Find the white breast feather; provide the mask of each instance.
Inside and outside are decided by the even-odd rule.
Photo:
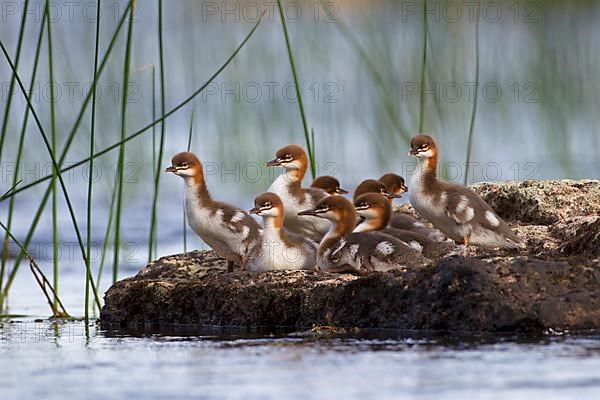
[[[496,227],[500,225],[500,221],[499,220],[493,212],[489,210],[488,209],[485,213],[485,217],[490,224],[491,226]]]

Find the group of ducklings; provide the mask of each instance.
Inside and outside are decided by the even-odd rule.
[[[343,196],[348,193],[333,176],[323,176],[315,179],[309,188],[303,188],[302,184],[309,162],[306,152],[299,145],[288,145],[278,150],[274,159],[266,163],[266,167],[283,167],[283,173],[273,181],[267,192],[256,196],[253,209],[247,212],[229,204],[213,200],[206,185],[202,163],[193,153],[183,152],[173,156],[172,165],[165,170],[183,178],[185,183],[185,207],[188,223],[196,234],[219,255],[227,260],[229,271],[236,265],[247,271],[264,271],[296,269],[358,273],[396,269],[428,262],[454,251],[457,244],[490,247],[523,248],[521,241],[483,199],[467,187],[442,181],[437,178],[437,145],[430,135],[418,135],[412,138],[409,154],[417,158],[417,167],[407,188],[402,177],[393,173],[386,173],[378,179],[369,179],[362,182],[355,188],[351,202]],[[393,200],[408,191],[412,207],[433,226],[427,225],[408,213],[393,212]],[[261,216],[263,224],[262,228],[249,214]]]

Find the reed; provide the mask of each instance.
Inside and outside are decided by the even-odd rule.
[[[9,203],[7,225],[7,229],[5,233],[4,244],[0,268],[0,311],[3,309],[4,299],[2,290],[6,268],[9,237],[9,233],[12,227],[15,201],[16,197],[12,196]],[[15,163],[15,170],[11,188],[3,197],[12,192],[20,182],[19,178],[21,162],[27,129],[27,125],[30,112],[29,108],[26,107],[21,128]],[[46,18],[42,18],[40,30],[38,36],[29,87],[29,97],[32,94],[36,78],[44,32],[45,30]]]
[[[298,100],[299,109],[302,121],[307,149],[309,157],[311,174],[313,181],[316,177],[316,165],[314,153],[309,134],[307,119],[305,113],[299,81],[292,50],[282,5],[281,0],[277,0],[279,13],[283,29],[284,36],[286,44],[288,56],[291,68]]]
[[[63,165],[69,150],[81,123],[89,102],[93,92],[88,91],[76,119],[75,123],[68,136],[59,160],[59,166]],[[26,249],[32,239],[40,219],[50,195],[51,188],[49,184],[46,190],[35,213],[24,242],[24,246]],[[102,73],[107,63],[109,57],[114,47],[116,40],[125,20],[129,7],[129,3],[121,17],[98,69],[98,75],[94,78],[98,80]],[[6,297],[11,287],[22,260],[22,254],[19,254],[14,262],[14,264],[2,291],[2,296]],[[19,191],[17,188],[10,193],[10,196],[3,196],[0,201],[3,201],[10,197],[15,196]],[[52,175],[48,175],[44,180],[50,179]],[[19,189],[24,188],[29,185],[22,185]],[[41,182],[37,181],[33,184]]]
[[[164,149],[165,139],[166,121],[161,121],[161,129],[159,149],[154,177],[154,186],[152,206],[151,217],[150,235],[148,243],[148,262],[152,261],[152,250],[156,239],[155,234],[157,222],[157,206],[160,182],[160,178],[162,175],[162,160]],[[158,32],[159,54],[159,65],[161,101],[161,115],[164,116],[165,112],[165,72],[164,63],[163,40],[163,0],[158,0]]]
[[[475,86],[476,90],[475,91],[471,116],[468,136],[467,145],[466,160],[466,164],[464,179],[464,185],[468,185],[468,178],[471,155],[473,135],[477,108],[479,80],[479,5],[476,9],[477,17],[475,23]]]
[[[124,165],[125,157],[125,143],[123,142],[119,147],[119,152],[117,166],[117,181],[114,183],[117,187],[117,196],[115,214],[113,266],[112,273],[112,277],[113,283],[117,281],[120,258],[120,234],[122,209]],[[129,77],[131,61],[131,55],[134,9],[134,0],[130,0],[129,17],[123,73],[122,86],[121,111],[121,140],[123,141],[126,136],[126,125]]]
[[[263,18],[259,18],[252,29],[232,54],[208,80],[204,83],[190,95],[167,112],[164,116],[157,119],[135,132],[131,134],[124,139],[117,142],[95,153],[96,158],[104,155],[120,147],[121,144],[126,143],[138,137],[159,123],[165,120],[189,103],[197,96],[205,90],[222,72],[231,62],[252,36],[261,23]],[[23,191],[31,188],[50,179],[52,175],[47,175],[28,184],[21,186],[0,199],[1,202]],[[61,169],[59,173],[64,173],[81,166],[89,162],[89,156]]]
[[[421,62],[420,83],[420,105],[418,127],[418,132],[423,133],[424,126],[425,108],[425,81],[427,61],[428,21],[427,14],[427,0],[423,0],[423,29],[422,33],[423,39],[423,46]]]
[[[55,157],[51,147],[51,144],[46,133],[26,91],[22,81],[17,72],[13,62],[9,55],[3,42],[0,39],[0,47],[10,67],[14,74],[19,87],[27,102],[27,106],[30,110],[41,136],[52,163],[53,171],[55,171],[62,190],[65,201],[77,238],[82,257],[85,263],[86,257],[85,249],[77,221],[69,195],[63,178],[60,172],[60,168]],[[99,305],[99,300],[96,289],[92,281],[91,283],[92,287],[93,288],[96,300]],[[11,276],[14,280],[14,277],[11,272]]]
[[[92,199],[93,191],[94,169],[95,133],[96,104],[98,65],[100,32],[101,4],[101,0],[97,0],[97,6],[95,38],[93,74],[91,112],[89,150],[90,157],[89,168],[87,198],[87,206],[86,235],[87,243],[86,252],[88,256],[86,260],[86,272],[85,291],[84,316],[86,323],[89,319],[89,304],[91,273],[91,256],[92,230]]]
[[[183,212],[182,210],[183,218],[183,237],[184,249],[184,253],[187,253],[187,215],[186,217],[185,207],[183,207]],[[187,151],[190,152],[191,148],[193,133],[194,113],[193,109],[190,116],[189,130],[187,147]]]
[[[51,21],[49,14],[49,2],[46,2],[44,14],[46,19],[48,56],[48,69],[50,85],[50,110],[51,132],[51,150],[55,158],[57,149],[56,140],[56,125],[55,96],[54,83],[55,83],[53,67],[53,51]],[[53,253],[53,288],[54,296],[53,305],[55,309],[58,305],[58,299],[57,295],[59,288],[59,245],[57,201],[57,195],[56,186],[57,176],[56,169],[53,169],[53,174],[51,182],[52,210]]]
[[[9,117],[15,86],[15,74],[13,74],[10,81],[8,95],[4,112],[2,126],[0,133],[0,160],[1,158],[8,126]],[[21,53],[25,29],[26,27],[27,17],[29,13],[23,11],[19,31],[15,59],[15,65],[18,69],[21,57]],[[29,0],[25,0],[23,4],[23,10],[28,10]],[[45,7],[48,7],[48,1],[47,1]]]

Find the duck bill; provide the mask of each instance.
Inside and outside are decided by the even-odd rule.
[[[297,215],[302,216],[316,216],[317,214],[315,209],[308,209],[310,210],[305,210],[300,212],[299,211]]]
[[[274,159],[265,163],[265,166],[268,167],[276,167],[281,165],[281,162],[279,158],[275,158],[277,159]]]
[[[255,207],[250,210],[249,209],[249,214],[254,214],[258,215],[260,212],[260,207]]]
[[[347,190],[340,188],[336,188],[335,191],[336,194],[340,194],[340,195],[344,194],[348,194],[349,192]]]
[[[402,192],[404,193],[408,191],[408,187],[406,185],[402,185],[401,188]]]
[[[397,194],[393,194],[389,193],[391,194],[387,197],[391,199],[401,198],[402,196],[402,194],[401,193]]]
[[[411,147],[411,149],[408,153],[409,156],[416,156],[418,152],[418,150],[416,149],[412,149]]]
[[[175,173],[177,171],[176,167],[172,166],[170,166],[165,169],[166,174],[167,173]]]

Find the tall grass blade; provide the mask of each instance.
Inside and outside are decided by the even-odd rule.
[[[154,179],[154,188],[151,218],[150,236],[148,246],[148,262],[152,261],[152,251],[154,243],[156,239],[155,234],[157,222],[157,206],[159,190],[160,178],[162,174],[162,159],[164,150],[166,123],[164,120],[161,124],[161,130],[160,141]],[[160,83],[161,99],[161,115],[164,116],[165,112],[165,72],[164,63],[163,40],[163,0],[158,0],[158,32],[159,54]]]
[[[56,189],[57,173],[57,169],[53,169],[53,176],[51,181],[52,209],[53,254],[53,291],[55,294],[53,304],[55,311],[58,304],[58,299],[56,295],[59,289],[59,236],[58,232],[57,193]],[[51,21],[49,14],[49,2],[46,2],[44,14],[47,21],[48,67],[50,86],[50,109],[51,131],[51,149],[54,158],[56,156],[57,148],[56,139],[55,99],[53,61],[53,53]]]
[[[7,131],[11,105],[13,97],[13,93],[15,92],[15,77],[13,73],[10,81],[8,95],[5,108],[2,122],[2,126],[0,134],[0,160],[1,156]],[[24,0],[22,11],[22,17],[20,25],[15,58],[15,67],[18,68],[21,56],[21,52],[23,40],[27,19],[28,12],[24,11],[28,9],[29,0]],[[48,7],[48,0],[46,2],[46,7]],[[4,14],[2,18],[5,18]]]
[[[92,199],[93,191],[94,169],[95,130],[97,83],[99,50],[101,7],[101,0],[97,0],[96,28],[95,35],[94,62],[94,69],[93,74],[94,80],[92,84],[92,92],[90,132],[90,144],[89,149],[90,159],[89,164],[88,187],[87,196],[86,237],[87,241],[86,246],[86,253],[88,256],[86,260],[86,272],[84,314],[85,322],[89,321],[89,304],[91,273],[91,256],[92,230]]]
[[[316,177],[316,166],[314,154],[314,150],[312,147],[303,103],[302,96],[296,69],[292,50],[282,5],[281,0],[277,0],[279,13],[283,29],[287,50],[297,95],[298,99],[298,103],[302,121],[310,164],[311,174],[313,181]]]
[[[71,145],[77,132],[92,95],[92,91],[88,91],[77,117],[73,127],[68,136],[59,160],[59,165],[62,166],[65,160]],[[32,239],[46,204],[50,195],[51,187],[49,184],[34,215],[24,242],[24,246],[27,247]],[[95,79],[98,80],[102,73],[115,44],[119,33],[126,19],[130,5],[128,4],[125,9],[114,32],[108,47],[98,69],[98,75]],[[6,283],[2,292],[4,297],[9,291],[15,276],[19,269],[22,258],[20,254],[16,259],[12,270],[9,275]],[[18,193],[16,190],[10,196],[11,198]],[[48,180],[52,175],[50,175],[43,179]],[[7,198],[3,197],[0,201],[3,201]]]
[[[117,165],[117,196],[116,205],[114,242],[113,265],[113,271],[112,275],[113,283],[117,281],[120,257],[120,236],[123,190],[123,183],[125,152],[125,143],[122,143],[119,148],[119,153]],[[127,35],[122,85],[121,122],[121,140],[124,140],[126,136],[126,126],[127,108],[129,81],[129,77],[131,61],[131,54],[134,10],[134,0],[130,0],[129,21]]]
[[[163,121],[178,111],[206,89],[220,74],[231,62],[255,32],[262,20],[260,17],[253,28],[232,54],[210,78],[199,88],[176,106],[167,112],[164,116],[159,118],[121,140],[95,153],[95,157],[97,158],[110,152],[115,149],[119,148],[121,144],[126,143],[136,138],[152,128],[154,126]],[[48,175],[16,189],[5,197],[0,199],[1,202],[21,192],[48,180],[52,177]],[[60,172],[64,173],[85,164],[90,161],[88,157],[61,169]]]
[[[185,211],[185,207],[183,207],[183,237],[184,249],[184,253],[187,253],[187,216]],[[187,148],[188,153],[191,149],[192,139],[193,133],[194,113],[193,109],[190,118],[189,131],[187,147]]]
[[[475,22],[475,87],[475,91],[472,110],[467,143],[466,164],[464,180],[464,185],[467,185],[469,176],[468,177],[471,156],[472,144],[475,120],[476,116],[477,108],[479,80],[479,6],[477,6],[477,18]]]
[[[11,189],[1,196],[6,197],[15,190],[18,185],[22,180],[19,181],[20,167],[25,140],[27,130],[27,126],[30,110],[26,107],[21,128],[15,163],[15,170]],[[34,86],[36,78],[43,37],[45,29],[46,18],[42,18],[40,30],[38,36],[29,88],[29,97],[33,92]],[[3,241],[4,245],[0,268],[0,310],[3,310],[3,300],[2,289],[4,281],[4,276],[6,271],[7,253],[7,249],[9,238],[8,231]],[[12,225],[15,201],[16,197],[12,196],[9,203],[7,227],[10,232]]]
[[[25,99],[44,142],[44,144],[48,152],[52,162],[53,170],[55,171],[61,187],[67,206],[78,241],[79,246],[81,251],[83,260],[86,261],[86,255],[80,231],[68,192],[62,176],[60,172],[60,168],[54,155],[47,135],[35,110],[20,78],[2,40],[0,40],[0,47],[11,69],[15,75],[16,80]],[[96,296],[96,300],[99,304],[98,296],[92,281],[92,287]],[[9,278],[11,283],[14,278],[11,271],[11,275]]]
[[[424,126],[425,106],[425,82],[427,59],[427,47],[428,19],[427,0],[423,0],[423,46],[421,67],[420,80],[420,105],[418,127],[418,132],[423,133]]]

